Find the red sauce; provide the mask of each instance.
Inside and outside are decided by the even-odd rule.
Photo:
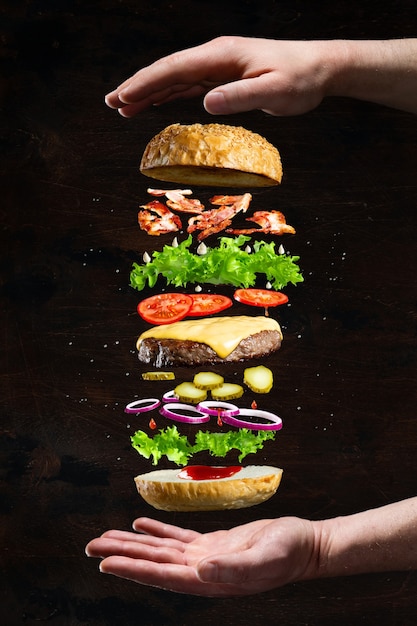
[[[197,465],[195,466],[188,466],[184,468],[179,472],[178,477],[182,479],[191,480],[211,480],[225,478],[232,476],[241,470],[241,466],[219,466],[215,467],[209,466]]]

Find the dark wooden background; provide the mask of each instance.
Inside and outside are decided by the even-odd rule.
[[[357,101],[331,100],[305,116],[279,119],[255,112],[217,119],[262,133],[280,149],[285,169],[282,187],[253,193],[257,208],[282,210],[298,234],[282,241],[289,252],[300,255],[306,283],[287,290],[292,304],[275,312],[285,332],[283,348],[269,362],[277,381],[267,401],[284,419],[284,429],[260,457],[285,469],[282,485],[273,500],[252,509],[224,513],[166,514],[152,510],[136,494],[132,476],[151,468],[130,446],[129,437],[141,420],[124,415],[123,406],[135,397],[149,395],[155,389],[140,382],[142,368],[135,355],[135,339],[144,327],[134,310],[140,296],[128,287],[130,266],[143,252],[168,241],[145,238],[136,225],[137,206],[145,200],[148,181],[137,172],[141,154],[151,136],[172,122],[209,122],[200,101],[172,103],[127,121],[103,106],[103,95],[137,69],[166,53],[225,34],[291,38],[375,38],[416,36],[417,20],[414,2],[215,1],[142,2],[130,0],[45,0],[21,2],[1,0],[1,325],[1,622],[9,626],[38,624],[95,626],[240,624],[413,626],[417,619],[417,573],[391,573],[298,583],[254,597],[218,600],[176,595],[98,574],[98,562],[84,557],[84,544],[108,528],[129,528],[133,518],[144,514],[207,531],[255,519],[290,514],[316,519],[348,514],[416,495],[416,289],[417,117]],[[211,191],[201,188],[196,195],[206,199]],[[243,365],[227,372],[240,377]]]

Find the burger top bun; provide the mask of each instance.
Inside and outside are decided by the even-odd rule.
[[[280,483],[283,471],[279,468],[268,466],[246,466],[231,477],[205,480],[187,480],[179,477],[180,470],[176,469],[157,470],[134,477],[138,492],[147,503],[158,509],[168,511],[204,511],[246,508],[264,502],[273,496],[277,490]]]
[[[282,167],[280,155],[277,149],[263,137],[242,127],[238,127],[213,123],[205,125],[200,124],[182,125],[177,123],[169,126],[153,137],[146,147],[140,165],[140,170],[144,175],[158,180],[190,185],[234,187],[262,187],[278,185],[282,178]]]

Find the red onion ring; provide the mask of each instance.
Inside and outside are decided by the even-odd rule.
[[[138,414],[138,413],[150,411],[158,407],[161,403],[159,399],[153,398],[148,398],[144,399],[140,399],[132,402],[127,405],[124,410],[125,413],[134,414]]]
[[[222,401],[210,400],[208,401],[202,401],[197,405],[197,409],[212,416],[219,416],[223,418],[226,415],[232,416],[236,416],[240,413],[240,409],[235,405],[231,403]]]
[[[255,409],[244,408],[239,410],[239,416],[235,417],[228,414],[222,415],[223,422],[239,428],[248,428],[254,430],[280,430],[282,427],[282,421],[280,417],[268,411]],[[252,422],[248,422],[240,417],[249,416],[257,417],[269,420],[269,423],[259,422],[261,423]]]
[[[165,402],[177,402],[180,400],[179,399],[175,394],[175,390],[173,389],[164,394],[162,398],[162,401]]]
[[[210,421],[210,416],[206,413],[199,411],[197,407],[179,402],[175,402],[171,403],[168,403],[162,406],[159,412],[165,417],[179,422],[191,424],[198,424]],[[179,410],[185,410],[191,413],[195,413],[195,416],[187,415],[176,412]]]

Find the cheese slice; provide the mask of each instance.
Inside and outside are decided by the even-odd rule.
[[[140,335],[137,342],[137,349],[145,338],[152,338],[157,340],[166,339],[193,341],[206,344],[214,350],[220,358],[226,358],[238,345],[241,341],[249,336],[254,335],[262,331],[277,331],[282,339],[281,329],[277,321],[269,317],[263,316],[224,316],[222,317],[213,317],[184,320],[151,328]]]

